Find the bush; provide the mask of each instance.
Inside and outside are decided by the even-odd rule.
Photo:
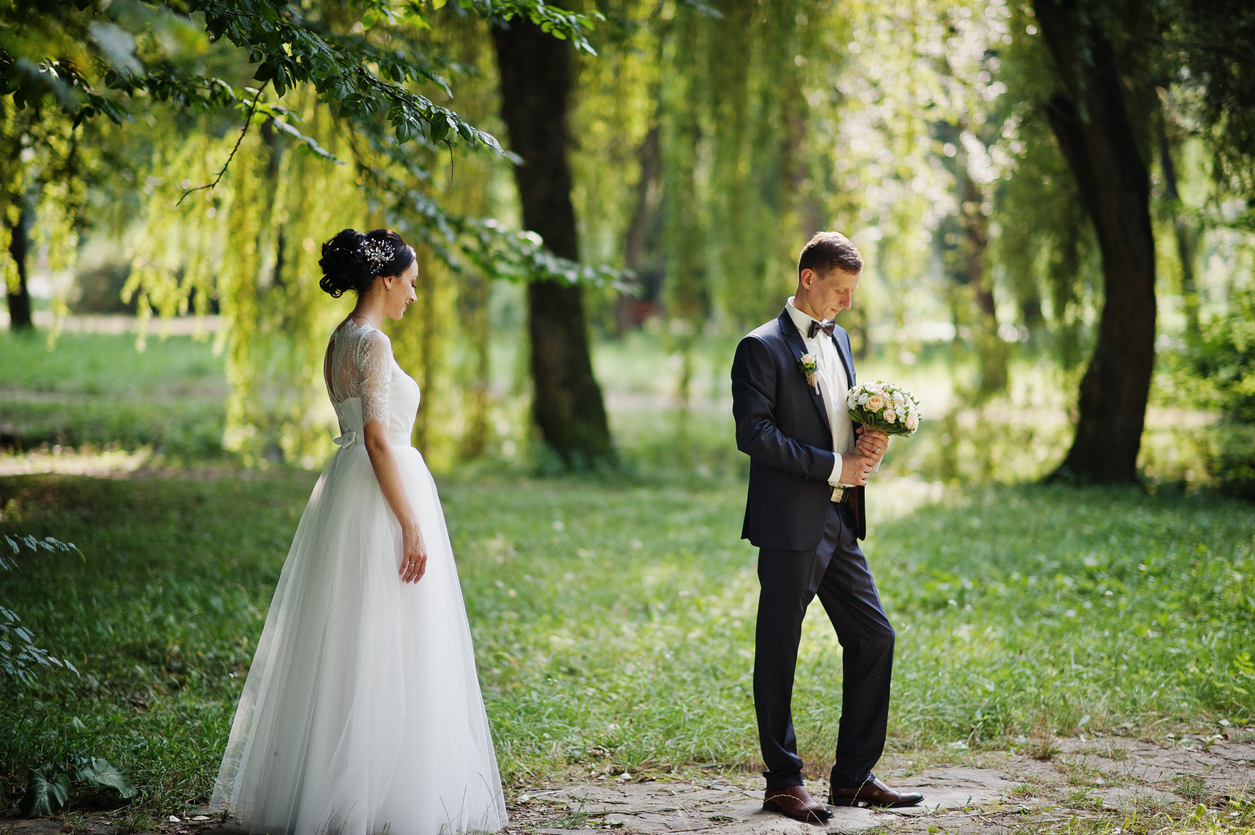
[[[1214,427],[1210,441],[1209,464],[1212,474],[1225,492],[1255,500],[1255,303],[1255,299],[1245,298],[1234,302],[1227,313],[1208,322],[1200,341],[1188,351],[1188,368],[1205,383],[1204,394],[1221,413],[1221,421]]]
[[[1229,494],[1255,501],[1255,424],[1228,422],[1222,422],[1213,429],[1209,447],[1209,469],[1223,489]]]
[[[136,303],[133,297],[130,302],[123,302],[121,293],[130,273],[130,264],[112,262],[79,272],[75,278],[77,296],[69,305],[72,312],[76,314],[127,314],[134,315],[136,311]]]

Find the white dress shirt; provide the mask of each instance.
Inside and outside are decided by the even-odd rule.
[[[828,482],[833,486],[852,486],[840,484],[843,454],[854,451],[856,438],[853,422],[849,416],[845,403],[849,385],[844,366],[834,340],[821,330],[817,331],[815,339],[808,338],[811,323],[819,321],[795,308],[792,296],[786,302],[786,310],[800,334],[808,352],[816,355],[820,390],[826,407],[833,438],[833,450],[837,458]]]

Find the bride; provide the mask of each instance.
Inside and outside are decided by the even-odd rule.
[[[334,297],[355,290],[358,304],[332,334],[324,362],[324,378],[340,424],[339,448],[318,481],[296,531],[236,713],[211,803],[213,811],[228,811],[248,833],[314,835],[436,835],[501,829],[507,818],[494,749],[477,678],[472,643],[452,550],[434,481],[409,438],[421,395],[417,383],[398,368],[381,325],[385,317],[399,320],[415,296],[416,254],[394,231],[342,231],[322,247],[320,286]]]

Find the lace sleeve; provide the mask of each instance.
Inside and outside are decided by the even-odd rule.
[[[391,380],[392,353],[388,337],[379,330],[372,330],[363,336],[359,347],[358,366],[361,383],[361,395],[363,425],[375,420],[387,427],[389,414],[389,387]]]

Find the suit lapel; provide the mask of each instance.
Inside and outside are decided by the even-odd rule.
[[[797,366],[797,359],[808,352],[806,347],[786,308],[780,315],[778,322],[782,336],[794,360],[792,369],[808,392],[820,415],[824,425],[832,432],[827,409],[822,396],[817,387],[806,384],[805,378]]]

